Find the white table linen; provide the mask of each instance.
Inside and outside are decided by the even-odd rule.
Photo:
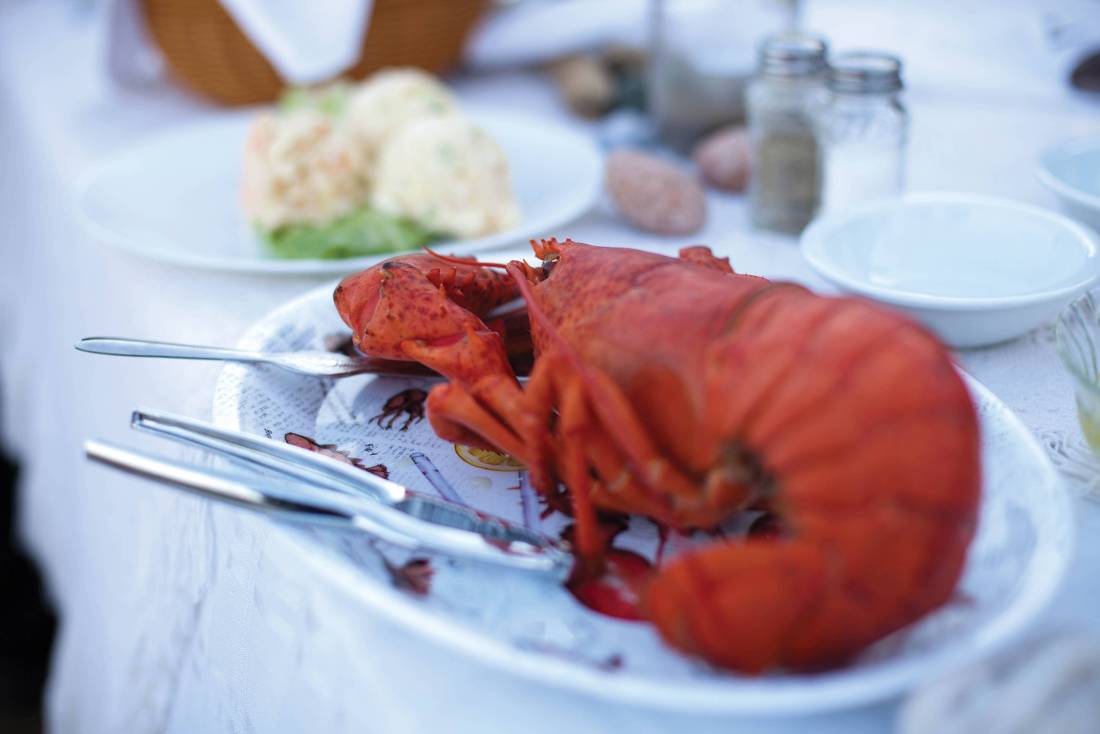
[[[361,599],[371,591],[345,568],[327,566],[305,543],[260,520],[131,480],[83,462],[80,442],[91,435],[141,443],[127,427],[129,410],[142,405],[208,418],[216,365],[113,359],[77,354],[71,346],[82,335],[120,335],[228,345],[266,311],[324,280],[301,277],[252,277],[175,268],[135,258],[104,247],[82,232],[73,209],[74,189],[87,166],[145,134],[219,113],[165,84],[127,92],[102,80],[90,16],[68,4],[17,2],[0,6],[0,222],[0,320],[3,441],[24,465],[19,510],[20,533],[43,566],[62,621],[49,687],[48,716],[56,732],[337,731],[419,732],[506,731],[729,731],[729,720],[643,714],[558,690],[533,690],[521,679],[470,661],[388,621],[362,614]],[[812,5],[809,24],[831,34],[835,45],[889,46],[906,56],[913,120],[910,185],[915,189],[959,189],[1054,205],[1033,176],[1034,157],[1041,148],[1075,134],[1100,131],[1100,104],[1068,92],[1061,58],[1043,52],[1031,3],[916,3],[921,10],[867,1]],[[1058,364],[1048,327],[1007,345],[963,352],[959,361],[1013,409],[1049,448],[1076,497],[1080,544],[1064,585],[1038,627],[1081,627],[1100,637],[1100,505],[1083,497],[1100,473],[1075,424],[1070,382]],[[789,240],[752,234],[742,198],[711,193],[709,225],[691,242],[707,242],[744,272],[801,280],[821,288]],[[568,121],[552,90],[534,74],[502,74],[457,80],[459,96],[472,102],[503,104]],[[743,720],[738,731],[872,732],[890,730],[895,702],[807,719]],[[560,233],[596,243],[679,246],[630,231],[601,208]],[[481,690],[495,693],[495,707],[471,706]]]

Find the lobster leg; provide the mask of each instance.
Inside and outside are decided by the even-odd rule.
[[[636,411],[617,383],[602,371],[586,366],[572,347],[561,336],[536,299],[524,270],[515,263],[508,265],[508,271],[527,304],[533,332],[541,333],[548,343],[542,346],[539,362],[554,360],[555,371],[574,375],[584,384],[593,421],[599,424],[622,453],[639,489],[648,497],[655,510],[654,515],[659,521],[675,526],[685,525],[685,518],[678,516],[677,509],[669,500],[676,496],[689,496],[696,490],[696,483],[660,452]],[[720,268],[722,262],[712,257],[712,265]],[[536,246],[536,254],[545,254]]]
[[[582,440],[590,424],[590,419],[584,387],[578,379],[567,377],[563,386],[560,432],[564,478],[570,490],[577,533],[576,537],[579,556],[591,565],[602,563],[603,542],[600,536],[596,515],[591,499],[592,484],[589,460]]]
[[[428,398],[429,418],[438,436],[449,441],[486,447],[508,453],[523,463],[529,471],[532,484],[552,505],[560,509],[565,495],[558,488],[559,476],[573,489],[569,499],[576,522],[579,555],[594,563],[602,549],[594,512],[588,499],[589,474],[583,456],[583,442],[574,440],[565,443],[567,456],[561,467],[554,467],[553,455],[565,455],[554,451],[551,427],[554,405],[562,405],[561,416],[557,423],[558,431],[568,424],[571,433],[576,433],[587,419],[583,403],[583,387],[576,380],[566,381],[555,367],[556,360],[545,358],[539,360],[525,390],[520,390],[515,382],[489,376],[470,386],[451,383],[434,387]]]
[[[569,370],[563,359],[545,355],[539,361],[540,370],[528,387],[528,410],[549,420],[554,406],[558,406],[558,420],[553,434],[554,454],[558,459],[557,473],[569,487],[576,530],[577,552],[587,565],[586,572],[595,574],[601,564],[604,548],[592,499],[593,493],[604,484],[597,465],[617,467],[619,473],[626,473],[625,464],[612,444],[605,439],[603,430],[593,414],[587,387],[577,374]]]
[[[675,509],[641,477],[638,467],[645,467],[651,481],[686,482],[690,481],[657,451],[641,428],[639,419],[615,384],[596,370],[580,371],[560,354],[542,354],[525,389],[521,393],[515,385],[488,377],[469,388],[451,383],[433,388],[428,405],[433,427],[441,437],[456,442],[486,445],[510,453],[525,464],[532,473],[532,483],[547,499],[556,497],[558,480],[569,485],[579,553],[592,564],[602,551],[593,502],[597,498],[601,507],[628,509],[642,503],[652,516],[669,525],[682,525]]]
[[[452,383],[438,386],[429,395],[429,411],[433,428],[444,439],[452,442],[484,446],[507,453],[526,463],[527,453],[525,445],[511,429],[466,390]]]
[[[533,486],[549,498],[556,488],[556,481],[551,475],[550,442],[549,427],[554,393],[552,360],[539,360],[524,390],[513,379],[491,374],[469,386],[452,383],[437,386],[431,391],[428,401],[429,419],[438,436],[450,442],[481,446],[508,453],[528,467]]]

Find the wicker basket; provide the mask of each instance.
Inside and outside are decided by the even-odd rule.
[[[143,0],[147,28],[170,68],[181,81],[202,96],[224,105],[244,105],[272,101],[286,85],[278,73],[238,28],[217,0]],[[358,62],[342,75],[358,79],[377,69],[388,66],[415,66],[437,73],[459,61],[465,40],[486,6],[488,0],[375,0],[362,54]]]

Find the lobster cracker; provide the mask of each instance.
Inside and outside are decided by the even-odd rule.
[[[738,510],[767,505],[780,517],[780,538],[710,543],[680,555],[652,576],[643,593],[644,612],[670,644],[722,666],[753,672],[775,667],[814,668],[837,663],[947,601],[955,587],[975,526],[980,488],[977,421],[969,396],[946,351],[930,334],[903,317],[857,299],[819,297],[802,288],[739,274],[704,247],[686,248],[677,259],[639,251],[546,240],[532,244],[541,266],[516,261],[503,265],[429,255],[401,256],[344,281],[336,292],[336,304],[361,350],[372,356],[419,360],[451,379],[428,395],[429,418],[440,438],[505,451],[528,465],[533,485],[557,507],[567,499],[576,521],[576,550],[588,572],[598,571],[604,550],[596,520],[597,509],[639,513],[676,529],[714,528]],[[481,318],[518,295],[526,304],[536,362],[526,389],[518,385],[503,345],[511,335]]]

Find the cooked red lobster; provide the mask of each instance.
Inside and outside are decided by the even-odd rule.
[[[816,669],[842,663],[870,644],[945,603],[953,592],[975,529],[980,493],[979,436],[973,404],[944,347],[924,329],[897,314],[859,299],[820,297],[799,286],[736,273],[705,247],[686,248],[675,258],[640,251],[549,240],[533,244],[539,267],[519,261],[498,265],[423,254],[396,257],[344,280],[335,292],[336,305],[360,349],[371,356],[420,361],[451,380],[431,390],[428,406],[431,425],[444,440],[504,451],[527,464],[534,487],[554,502],[568,501],[576,523],[575,548],[583,567],[598,568],[604,547],[597,522],[597,510],[639,513],[677,529],[712,529],[741,509],[766,506],[779,517],[781,532],[774,538],[716,541],[685,552],[654,572],[643,589],[643,612],[672,646],[721,666],[751,673],[774,669]],[[529,382],[521,388],[509,364],[502,329],[481,317],[518,296],[525,301],[536,358]]]

